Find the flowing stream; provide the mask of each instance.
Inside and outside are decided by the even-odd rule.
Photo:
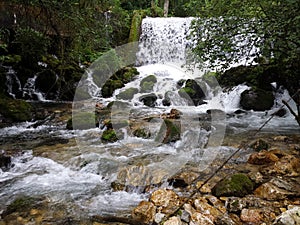
[[[189,71],[180,66],[185,62],[185,53],[193,43],[186,39],[192,18],[173,18],[161,19],[147,18],[143,20],[142,33],[137,56],[137,68],[140,73],[135,80],[127,84],[121,89],[116,90],[111,98],[104,99],[98,96],[100,89],[89,75],[86,80],[87,91],[92,95],[92,100],[86,104],[93,103],[91,108],[83,104],[77,107],[75,102],[72,110],[94,110],[95,101],[105,104],[117,100],[123,104],[119,106],[114,104],[112,122],[119,114],[124,119],[150,118],[154,115],[168,114],[173,107],[182,112],[180,120],[181,126],[181,138],[174,143],[164,144],[157,140],[163,121],[159,116],[153,117],[147,125],[152,137],[145,139],[131,136],[125,127],[118,129],[119,141],[107,144],[99,141],[103,130],[99,128],[93,128],[85,130],[66,130],[64,124],[46,124],[36,127],[34,122],[18,124],[14,126],[0,129],[0,142],[5,150],[9,150],[10,145],[19,152],[12,157],[12,167],[7,170],[0,170],[0,212],[5,210],[6,206],[19,196],[45,196],[51,204],[64,203],[73,215],[114,214],[127,213],[142,200],[149,197],[138,188],[153,184],[168,186],[166,180],[177,172],[187,164],[198,165],[197,170],[201,171],[209,167],[215,158],[222,158],[230,154],[235,148],[222,145],[223,139],[227,132],[238,135],[243,132],[256,129],[262,125],[281,104],[281,99],[289,99],[289,94],[284,90],[277,93],[275,107],[269,111],[265,112],[244,111],[240,114],[235,113],[239,108],[240,94],[249,87],[241,85],[225,92],[217,85],[209,85],[200,79],[203,74],[199,71]],[[188,100],[178,95],[178,81],[183,79],[197,79],[204,84],[205,100],[206,104],[197,106],[189,104]],[[265,132],[275,131],[292,132],[298,128],[291,114],[287,113],[283,118],[277,117],[269,122],[264,129]],[[140,85],[142,79],[152,74],[157,79],[150,92],[157,97],[154,107],[146,107],[141,100],[142,96],[149,93],[141,92]],[[134,94],[130,100],[121,100],[118,95],[130,88],[139,88],[138,92]],[[130,187],[136,187],[126,191],[112,191],[111,183],[116,181],[121,182]],[[208,121],[209,129],[204,129],[204,124],[197,118],[206,118],[207,110],[220,110],[213,113]],[[52,145],[47,141],[53,139],[64,140],[58,144]],[[170,101],[168,106],[163,105],[163,100],[167,94]],[[296,106],[291,102],[292,107]],[[39,144],[44,140],[44,144]],[[32,144],[23,144],[28,142]]]

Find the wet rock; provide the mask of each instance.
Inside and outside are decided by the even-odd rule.
[[[274,103],[274,98],[275,100],[273,93],[270,91],[265,91],[261,89],[252,90],[254,89],[250,90],[247,90],[242,93],[241,96],[240,104],[242,108],[246,110],[263,111],[271,109]]]
[[[244,208],[246,209],[242,209],[240,217],[243,222],[253,224],[259,224],[263,222],[263,220],[262,211],[259,209],[248,209]]]
[[[198,174],[193,172],[183,172],[178,174],[177,174],[172,177],[168,180],[169,184],[176,188],[182,188],[186,187],[192,183],[194,179],[198,177]]]
[[[299,225],[300,223],[300,207],[298,206],[296,206],[284,212],[279,216],[278,216],[273,224],[274,225]]]
[[[165,119],[164,118],[164,123],[162,124],[158,133],[155,140],[157,142],[166,144],[167,143],[174,142],[178,140],[180,140],[181,134],[181,125],[180,121]]]
[[[155,94],[151,93],[151,94],[144,95],[139,98],[139,101],[143,102],[143,104],[149,107],[155,107],[156,103],[157,97]]]
[[[116,96],[118,99],[129,100],[131,100],[132,99],[134,95],[138,93],[138,89],[136,88],[129,88],[124,91],[120,93]]]
[[[219,217],[223,216],[223,213],[218,209],[209,204],[205,198],[198,198],[194,200],[194,204],[196,211],[205,214],[210,215],[210,217],[214,222],[218,216]]]
[[[233,213],[239,212],[248,205],[247,204],[247,203],[245,199],[236,197],[231,197],[229,198],[228,198],[226,202],[227,208],[229,212],[235,212]]]
[[[273,163],[277,162],[279,159],[276,155],[271,152],[266,151],[263,151],[259,152],[251,154],[247,162],[251,164],[258,165],[262,165],[266,164]]]
[[[0,153],[0,168],[4,171],[8,170],[10,168],[11,164],[11,156],[10,156],[3,154]]]
[[[97,123],[95,114],[94,113],[86,112],[74,112],[72,118],[70,118],[67,122],[66,128],[70,130],[74,129],[83,130],[94,128],[95,128]]]
[[[157,81],[157,79],[155,75],[150,75],[146,77],[141,80],[140,85],[140,89],[142,93],[148,93],[152,91],[154,86]]]
[[[151,137],[151,132],[146,128],[139,127],[135,129],[132,131],[132,133],[134,136],[146,139]]]
[[[269,148],[269,144],[264,140],[263,139],[260,139],[252,141],[249,145],[249,147],[258,152],[262,150],[267,150]]]
[[[132,218],[138,221],[148,224],[152,223],[154,221],[156,210],[156,208],[152,202],[145,201],[141,201],[138,206],[132,211]]]
[[[188,101],[192,101],[189,103],[196,106],[203,104],[204,103],[203,99],[205,98],[205,94],[201,87],[200,86],[197,81],[190,79],[188,79],[185,83],[185,87],[181,88],[178,92],[178,93],[182,98],[186,98]]]
[[[212,190],[212,194],[218,197],[223,196],[231,196],[242,197],[252,192],[254,185],[247,175],[241,173],[237,173],[237,174],[232,175],[225,178],[219,182],[214,186]]]
[[[180,199],[178,195],[172,190],[166,189],[158,189],[151,194],[150,200],[157,208],[158,212],[166,213],[167,214],[171,213],[177,209],[180,204]]]
[[[5,98],[1,98],[0,101],[0,113],[3,117],[2,122],[6,123],[13,122],[11,123],[18,122],[31,121],[33,118],[33,109],[31,104],[25,101],[21,100]]]
[[[287,113],[287,110],[283,108],[280,109],[275,112],[270,115],[272,115],[280,117],[284,117]]]

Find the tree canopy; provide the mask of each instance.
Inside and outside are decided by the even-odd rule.
[[[246,60],[250,63],[255,59],[257,63],[262,58],[266,61],[270,61],[287,65],[298,63],[300,56],[300,2],[297,0],[250,0],[246,1],[236,0],[203,0],[201,1],[191,1],[190,4],[198,4],[198,13],[199,19],[196,20],[193,26],[192,38],[196,40],[196,45],[193,51],[202,62],[208,62],[209,67],[214,67],[221,64],[223,70],[228,68],[231,63],[237,63],[241,61],[242,56],[246,56]]]

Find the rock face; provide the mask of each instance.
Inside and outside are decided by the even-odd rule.
[[[225,196],[233,196],[242,197],[252,192],[254,185],[247,175],[243,174],[235,174],[226,178],[225,178],[219,182],[213,187],[212,191],[213,195],[218,196],[216,197]]]
[[[255,89],[257,90],[247,90],[242,93],[241,96],[240,104],[242,108],[246,110],[263,111],[271,109],[271,108],[274,104],[274,100],[275,100],[273,93],[269,91],[265,91],[260,89]]]

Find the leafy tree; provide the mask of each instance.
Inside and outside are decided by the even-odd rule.
[[[295,63],[300,57],[300,2],[297,0],[251,0],[247,1],[235,0],[207,0],[204,7],[203,1],[198,1],[201,8],[198,14],[200,18],[196,20],[193,26],[193,32],[196,45],[194,51],[201,61],[206,61],[210,67],[222,66],[219,68],[224,69],[228,68],[231,63],[240,62],[242,56],[246,56],[246,61],[251,62],[254,58],[263,57],[265,60],[287,65]]]

